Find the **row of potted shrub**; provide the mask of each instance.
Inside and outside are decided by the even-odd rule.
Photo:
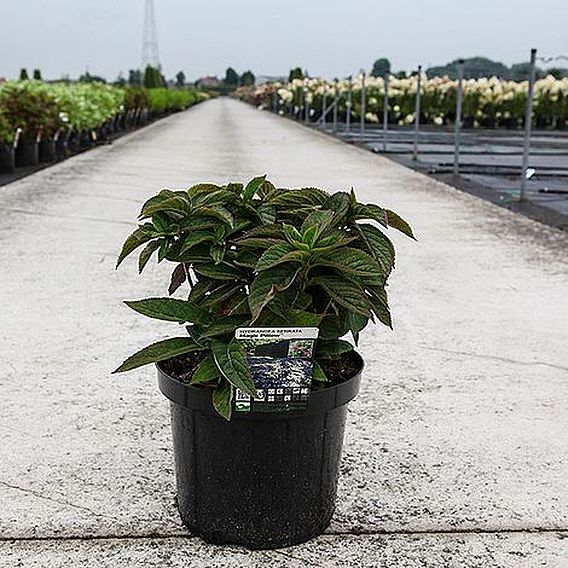
[[[74,153],[87,149],[99,142],[107,141],[117,134],[144,125],[150,120],[185,109],[207,98],[206,94],[190,89],[176,89],[133,87],[122,88],[100,83],[47,83],[40,81],[19,81],[0,84],[0,173],[9,173],[21,166],[31,166],[64,158]]]
[[[361,120],[363,75],[357,75],[351,81],[351,106],[349,106],[349,79],[336,81],[317,78],[296,79],[286,83],[270,83],[255,87],[242,87],[237,92],[237,96],[255,105],[278,110],[282,114],[300,117],[308,104],[311,119],[316,120],[320,117],[323,104],[329,105],[338,93],[338,108],[340,120],[345,120],[349,107],[353,120]],[[528,83],[503,80],[494,77],[463,80],[463,116],[464,126],[470,126],[517,128],[523,125],[524,121]],[[536,126],[544,128],[565,128],[568,121],[568,78],[558,79],[548,76],[535,82],[534,95],[534,118]],[[452,124],[455,119],[457,81],[446,77],[427,78],[423,73],[421,80],[421,123],[437,125]],[[417,76],[401,79],[390,76],[388,82],[389,122],[398,125],[414,123],[415,101],[417,86]],[[372,123],[381,121],[385,91],[385,78],[366,76],[365,81],[365,120]]]

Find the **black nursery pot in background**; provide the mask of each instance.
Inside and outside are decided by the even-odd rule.
[[[13,173],[15,170],[15,147],[11,144],[0,144],[0,173]]]
[[[358,393],[363,362],[358,354],[359,373],[342,383],[312,391],[307,410],[276,414],[234,412],[230,421],[224,420],[212,407],[210,389],[182,383],[168,375],[157,365],[160,390],[170,401],[179,512],[185,525],[210,543],[223,544],[235,543],[254,549],[279,548],[301,543],[322,533],[329,525],[335,506],[337,482],[348,402]]]
[[[31,166],[39,164],[39,145],[37,141],[20,138],[17,145],[15,154],[16,166]]]
[[[39,161],[43,163],[55,161],[56,157],[56,145],[54,139],[47,139],[39,142]]]

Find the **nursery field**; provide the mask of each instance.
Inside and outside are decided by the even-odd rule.
[[[566,344],[567,234],[450,187],[399,164],[224,96],[164,118],[109,145],[103,145],[1,188],[0,296],[6,299],[1,316],[6,332],[0,336],[0,433],[0,503],[0,565],[51,568],[90,566],[300,567],[397,566],[416,568],[499,566],[564,566],[568,560],[568,439],[566,425]],[[155,369],[144,367],[119,376],[110,373],[129,354],[172,333],[177,324],[138,317],[121,302],[166,292],[169,269],[152,261],[140,277],[135,257],[126,258],[119,272],[114,269],[121,244],[134,228],[141,205],[160,188],[180,189],[207,180],[218,184],[265,174],[279,187],[317,186],[333,191],[354,189],[359,199],[393,209],[412,225],[417,241],[393,234],[397,263],[388,285],[394,331],[379,325],[362,332],[359,350],[366,362],[359,394],[349,406],[335,515],[327,532],[308,543],[280,550],[256,550],[208,545],[183,527],[178,514],[168,404],[157,388]]]

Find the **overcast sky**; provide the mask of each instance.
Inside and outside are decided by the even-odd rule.
[[[568,0],[343,0],[185,0],[155,0],[160,59],[166,76],[171,77],[183,69],[189,80],[208,74],[222,75],[230,64],[240,72],[250,68],[257,74],[277,75],[286,73],[291,66],[300,65],[314,75],[345,76],[371,64],[377,57],[389,57],[395,70],[442,64],[456,58],[480,55],[511,63],[526,60],[531,47],[537,47],[542,56],[568,55]],[[0,0],[0,76],[15,77],[21,67],[41,68],[45,78],[58,78],[65,74],[76,77],[86,69],[110,79],[140,65],[145,0]]]

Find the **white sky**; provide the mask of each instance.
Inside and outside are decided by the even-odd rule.
[[[257,74],[278,75],[287,73],[290,67],[299,65],[315,75],[345,76],[371,64],[378,57],[389,57],[395,70],[442,64],[456,58],[483,55],[509,64],[527,59],[530,48],[535,46],[543,56],[568,55],[568,0],[397,0],[278,0],[155,0],[160,56],[165,75],[171,77],[182,68],[190,80],[208,74],[222,75],[229,64],[241,72],[250,68]],[[144,0],[0,0],[0,76],[16,77],[21,67],[40,68],[45,78],[58,78],[65,74],[76,77],[86,69],[110,79],[140,65]],[[568,66],[567,60],[558,64]]]

